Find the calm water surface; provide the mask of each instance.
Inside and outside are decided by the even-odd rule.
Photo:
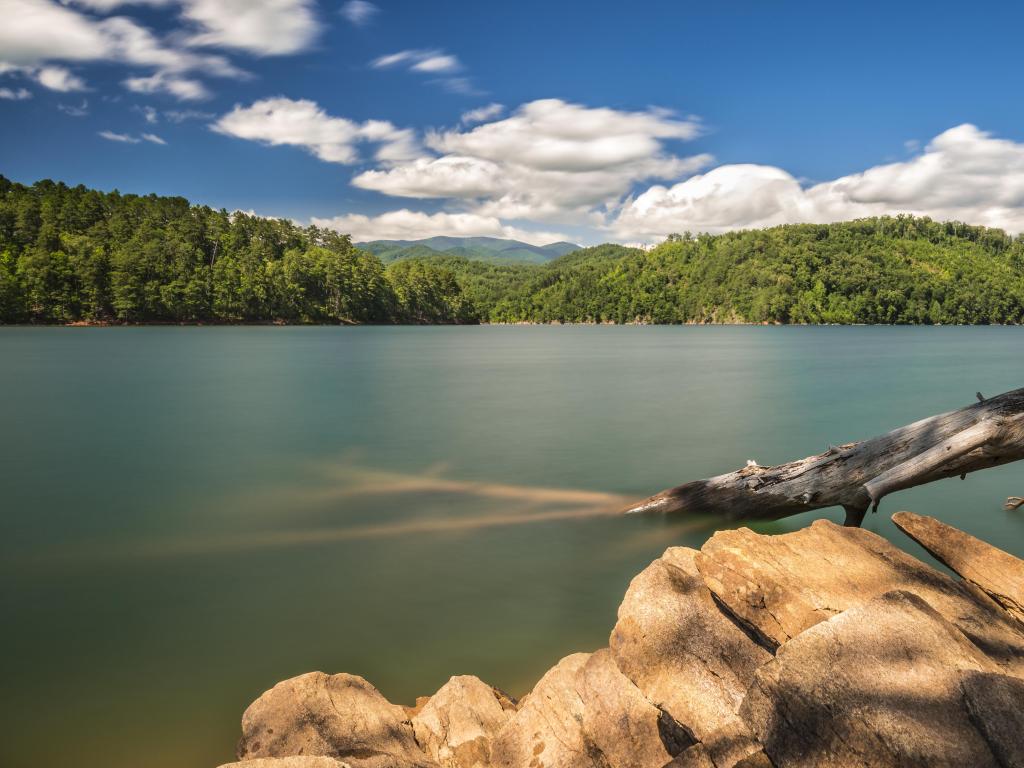
[[[238,328],[0,329],[0,722],[0,765],[10,768],[74,765],[78,768],[208,768],[230,759],[244,706],[278,680],[313,669],[362,673],[395,702],[432,692],[454,673],[472,673],[520,695],[560,656],[604,646],[629,579],[670,544],[700,545],[709,533],[666,520],[606,516],[623,500],[733,468],[752,458],[765,465],[799,457],[973,401],[976,389],[988,395],[1024,385],[1024,328],[479,327],[475,328]],[[903,507],[935,515],[1024,556],[1024,514],[1001,510],[1006,495],[1024,495],[1024,465],[1009,466],[891,496],[865,525],[919,555],[885,515]],[[805,524],[811,515],[759,527],[779,532]],[[818,513],[841,521],[841,510]]]

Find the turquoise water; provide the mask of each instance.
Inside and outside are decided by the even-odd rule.
[[[244,706],[278,680],[313,669],[362,673],[395,702],[430,693],[454,673],[472,673],[520,695],[561,655],[604,645],[628,580],[670,544],[700,545],[709,533],[674,521],[607,515],[623,502],[692,479],[736,468],[749,458],[766,465],[825,450],[826,445],[865,437],[1024,383],[1024,328],[699,327],[259,328],[0,329],[0,662],[2,666],[0,764],[8,768],[73,765],[79,768],[214,766],[231,758]],[[1024,513],[1001,509],[1006,495],[1024,495],[1024,463],[897,494],[865,525],[919,554],[893,527],[886,514],[904,508],[937,516],[1024,556]],[[841,521],[841,510],[827,510],[760,529],[789,530],[820,514]]]

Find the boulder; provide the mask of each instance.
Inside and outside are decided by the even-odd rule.
[[[422,749],[443,768],[485,768],[490,765],[490,741],[515,712],[515,701],[473,676],[457,676],[452,678],[421,706],[412,723],[416,739]]]
[[[238,757],[242,760],[303,755],[338,758],[350,764],[352,768],[431,768],[435,765],[417,746],[411,724],[401,707],[391,704],[369,683],[361,677],[347,674],[328,675],[315,671],[281,682],[258,698],[244,713],[242,723],[243,734],[238,746]]]
[[[1024,561],[968,534],[933,518],[908,512],[898,512],[891,517],[897,526],[937,559],[967,581],[981,589],[1018,622],[1024,626]]]
[[[961,684],[968,712],[976,728],[982,733],[999,762],[1001,766],[1024,766],[1024,681],[1014,677],[991,673],[969,672],[962,677]]]
[[[330,757],[305,756],[293,756],[281,758],[260,758],[222,765],[218,768],[351,768],[350,764]]]
[[[972,766],[976,768],[995,768],[1000,765],[987,740],[972,721],[960,687],[964,672],[993,672],[996,667],[958,629],[914,593],[894,590],[811,627],[781,647],[774,659],[758,671],[740,712],[772,762],[780,768],[823,766]]]
[[[694,559],[704,581],[721,603],[765,642],[778,647],[816,624],[888,591],[905,589],[918,595],[980,647],[1007,672],[1024,677],[1024,635],[1017,624],[987,599],[981,600],[965,586],[902,551],[878,535],[862,529],[842,527],[822,519],[799,531],[780,535],[759,535],[746,528],[715,533]]]
[[[764,756],[760,745],[743,722],[737,719],[728,725],[712,733],[701,743],[696,744],[679,755],[664,768],[734,768],[752,759],[759,753]]]
[[[646,700],[636,687],[619,672],[607,649],[593,654],[574,654],[563,659],[541,679],[530,694],[523,698],[517,711],[491,745],[491,764],[497,768],[659,768],[692,743],[687,733],[666,715]]]
[[[676,546],[666,551],[663,556],[634,578],[618,611],[618,620],[610,638],[610,648],[619,669],[653,702],[700,739],[734,721],[736,712],[757,668],[773,656],[729,616],[720,610],[701,578],[694,561],[696,550]]]

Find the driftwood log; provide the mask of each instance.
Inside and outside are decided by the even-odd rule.
[[[869,508],[877,509],[881,500],[890,493],[945,478],[959,476],[1024,458],[1024,389],[1019,389],[988,399],[977,393],[978,402],[958,410],[933,416],[870,439],[829,448],[824,453],[769,468],[750,462],[740,470],[670,488],[625,509],[626,513],[680,513],[718,516],[730,521],[771,520],[831,506],[842,506],[846,511],[846,526],[859,526]]]

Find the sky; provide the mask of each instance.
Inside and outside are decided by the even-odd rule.
[[[793,222],[828,222],[882,214],[910,213],[1024,231],[1024,111],[1019,54],[1024,5],[1005,2],[701,2],[332,0],[0,0],[0,173],[23,184],[46,178],[108,190],[185,196],[194,202],[339,229],[357,241],[459,235],[512,237],[539,244],[555,241],[653,243],[674,232],[715,232]]]

